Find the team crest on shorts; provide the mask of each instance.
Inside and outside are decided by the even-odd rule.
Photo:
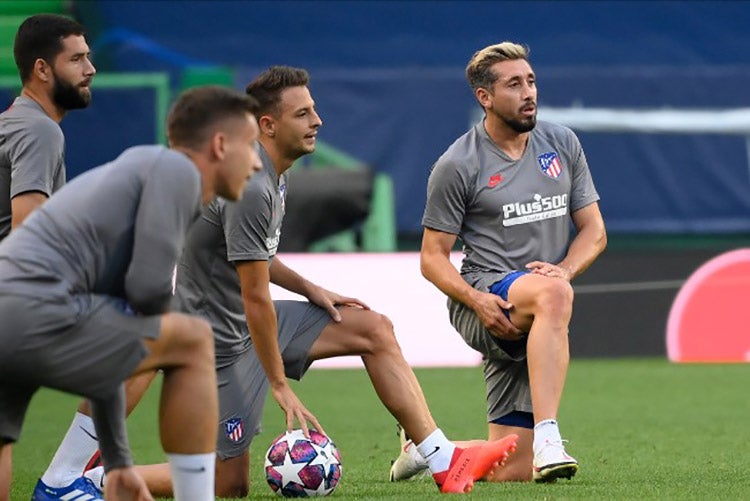
[[[224,422],[224,429],[226,437],[232,442],[235,443],[239,442],[244,436],[244,424],[242,418],[232,418]]]
[[[563,167],[559,158],[556,152],[549,152],[541,154],[537,157],[540,168],[543,173],[551,178],[556,179],[562,173]]]

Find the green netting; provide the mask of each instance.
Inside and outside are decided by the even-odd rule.
[[[30,15],[38,13],[50,13],[63,14],[67,12],[67,6],[68,2],[65,0],[0,0],[0,16],[7,15],[19,15],[24,17]]]

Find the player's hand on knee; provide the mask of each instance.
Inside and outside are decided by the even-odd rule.
[[[326,310],[334,321],[341,322],[341,316],[336,306],[348,306],[361,308],[367,310],[371,309],[366,304],[358,299],[350,297],[346,297],[318,286],[314,286],[307,295],[309,301]]]
[[[132,467],[111,469],[107,474],[105,485],[105,497],[107,501],[154,501],[147,487],[145,482]]]
[[[554,278],[561,278],[569,282],[573,277],[571,272],[572,271],[565,267],[545,262],[538,261],[534,261],[527,264],[526,267],[530,272],[536,274]]]

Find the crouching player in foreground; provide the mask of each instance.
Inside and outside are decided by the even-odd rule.
[[[566,453],[556,419],[569,363],[568,328],[572,312],[573,294],[570,281],[585,270],[606,247],[605,227],[597,204],[598,198],[581,145],[572,130],[547,122],[536,122],[537,96],[534,73],[528,61],[526,47],[506,42],[477,51],[466,68],[467,78],[486,117],[453,144],[435,163],[428,184],[421,255],[421,273],[447,295],[451,323],[470,346],[483,354],[490,440],[514,433],[519,435],[518,452],[489,479],[545,482],[572,477],[578,469],[578,462]],[[391,470],[392,480],[406,479],[425,467],[424,461],[408,442]],[[449,261],[449,254],[458,236],[463,240],[465,256],[460,274]],[[570,240],[571,220],[576,232]]]
[[[165,376],[160,405],[161,441],[169,459],[177,500],[213,500],[216,433],[218,407],[212,331],[207,322],[194,316],[166,312],[172,299],[172,275],[189,227],[199,215],[200,207],[218,195],[234,200],[241,196],[248,177],[260,166],[255,146],[258,132],[253,99],[221,87],[203,87],[183,93],[170,112],[168,128],[172,149],[156,146],[131,147],[112,162],[81,175],[60,190],[0,244],[0,345],[4,346],[0,354],[0,501],[10,497],[11,444],[18,439],[30,398],[39,387],[50,387],[89,398],[108,481],[105,489],[107,500],[151,500],[145,481],[133,470],[125,426],[123,382],[130,375],[162,369]],[[75,488],[66,493],[51,491],[51,499],[95,499]]]

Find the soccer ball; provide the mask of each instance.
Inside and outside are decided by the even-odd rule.
[[[265,456],[265,465],[266,479],[272,490],[281,496],[290,497],[326,496],[334,491],[341,478],[342,468],[340,454],[331,439],[325,435],[314,430],[310,430],[310,439],[306,438],[300,428],[280,435],[272,442]]]

